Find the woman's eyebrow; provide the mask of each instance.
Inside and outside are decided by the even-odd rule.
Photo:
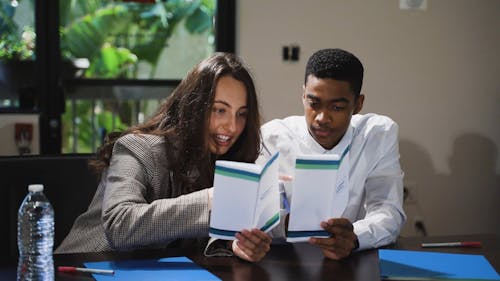
[[[216,103],[220,103],[225,105],[229,107],[229,108],[233,108],[232,107],[228,102],[221,100],[214,100],[214,104]],[[246,109],[249,107],[246,105],[242,106],[238,109]]]
[[[214,100],[214,103],[221,103],[231,108],[233,107],[227,102],[222,100]]]

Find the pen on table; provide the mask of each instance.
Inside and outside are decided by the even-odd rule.
[[[438,247],[480,247],[482,246],[481,242],[475,241],[464,241],[460,242],[450,242],[430,243],[423,243],[422,242],[421,247],[425,248]]]
[[[70,273],[79,272],[84,272],[100,274],[114,274],[114,270],[99,269],[85,268],[76,267],[68,266],[58,266],[58,271],[61,272],[66,272]]]

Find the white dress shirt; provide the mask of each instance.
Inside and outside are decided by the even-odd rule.
[[[308,130],[306,121],[304,116],[293,116],[283,119],[275,119],[262,126],[263,149],[257,163],[261,163],[276,152],[280,151],[279,162],[279,174],[294,176],[296,156],[300,154],[342,154],[346,145],[350,145],[349,154],[349,200],[342,217],[349,219],[354,224],[354,232],[358,237],[360,249],[374,248],[389,244],[395,241],[406,218],[402,207],[403,197],[403,174],[399,161],[398,136],[398,125],[388,117],[374,114],[353,115],[348,131],[341,140],[338,145],[330,150],[326,150],[313,139]],[[283,222],[280,226],[272,232],[272,236],[285,236]],[[289,203],[292,195],[291,185],[287,184],[285,188]]]

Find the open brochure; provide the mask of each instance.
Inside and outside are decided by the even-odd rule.
[[[320,223],[334,217],[339,217],[343,212],[347,204],[348,196],[348,188],[344,188],[343,181],[337,188],[337,181],[341,157],[338,155],[301,155],[296,158],[295,177],[293,181],[291,204],[287,235],[287,242],[296,242],[305,241],[312,237],[329,237],[330,233],[321,228]]]
[[[279,223],[280,203],[278,180],[278,152],[262,166],[255,164],[221,160],[216,161],[214,179],[214,190],[210,220],[209,237],[232,240],[235,239],[235,234],[244,229],[258,228],[267,233]]]

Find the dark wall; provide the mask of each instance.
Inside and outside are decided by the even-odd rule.
[[[0,233],[0,260],[4,263],[16,263],[18,254],[17,243],[17,213],[20,205],[27,193],[28,184],[43,184],[45,194],[53,206],[55,214],[55,234],[54,249],[58,246],[68,233],[76,217],[87,209],[97,187],[97,176],[88,167],[88,161],[94,155],[77,155],[38,156],[8,157],[0,157],[0,201],[0,223],[3,229]]]

